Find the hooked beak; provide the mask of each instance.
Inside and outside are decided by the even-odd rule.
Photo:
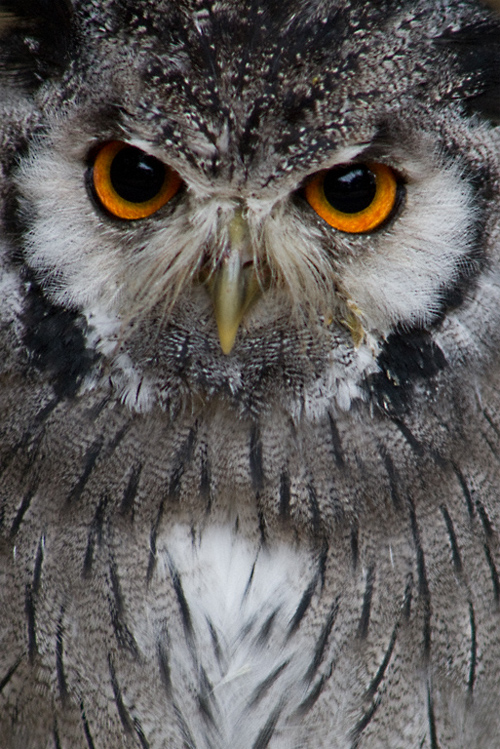
[[[209,292],[213,302],[220,343],[223,353],[227,355],[231,352],[242,320],[250,305],[261,295],[262,291],[254,265],[247,224],[241,213],[237,212],[231,221],[229,227],[229,247],[217,268],[207,283]]]

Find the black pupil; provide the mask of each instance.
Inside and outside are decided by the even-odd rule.
[[[141,203],[152,199],[160,192],[165,180],[165,166],[156,158],[148,155],[135,147],[126,147],[117,153],[112,162],[110,170],[110,179],[113,187],[120,197],[132,203]]]
[[[366,165],[351,166],[334,168],[327,172],[323,184],[324,195],[329,204],[338,211],[349,214],[357,213],[364,210],[370,206],[376,196],[376,176]]]

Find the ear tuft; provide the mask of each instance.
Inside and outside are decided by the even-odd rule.
[[[33,91],[46,79],[59,75],[66,66],[73,41],[73,8],[71,0],[0,0],[0,78]]]

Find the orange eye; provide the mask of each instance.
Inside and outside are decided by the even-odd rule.
[[[354,164],[338,166],[318,173],[308,183],[305,188],[306,199],[319,216],[335,229],[349,233],[362,233],[372,231],[381,225],[390,215],[396,204],[398,187],[394,171],[384,164],[370,162],[366,164]]]
[[[145,218],[153,214],[166,204],[177,192],[181,185],[181,179],[178,174],[156,158],[135,147],[119,141],[113,141],[101,147],[94,161],[92,178],[96,195],[104,208],[116,217],[129,220]]]

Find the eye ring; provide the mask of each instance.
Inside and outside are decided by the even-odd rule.
[[[127,220],[135,220],[149,217],[165,205],[178,191],[182,183],[180,176],[172,169],[156,158],[127,143],[120,141],[111,141],[102,146],[95,157],[92,170],[92,182],[96,197],[102,206],[115,217]],[[141,190],[147,199],[141,200]],[[116,175],[118,170],[118,180]]]
[[[331,226],[340,231],[353,234],[368,233],[379,227],[389,218],[395,207],[398,194],[398,182],[394,171],[385,164],[374,162],[368,162],[364,164],[343,165],[329,170],[323,170],[317,173],[305,186],[305,197],[309,204],[318,215]],[[340,180],[356,172],[363,177],[365,196],[361,193],[361,202],[368,203],[360,210],[344,211],[334,206],[325,193],[325,182],[328,179],[333,182],[338,174],[339,191],[342,187]],[[341,192],[338,192],[339,202],[343,203]],[[359,190],[355,198],[360,202]]]

